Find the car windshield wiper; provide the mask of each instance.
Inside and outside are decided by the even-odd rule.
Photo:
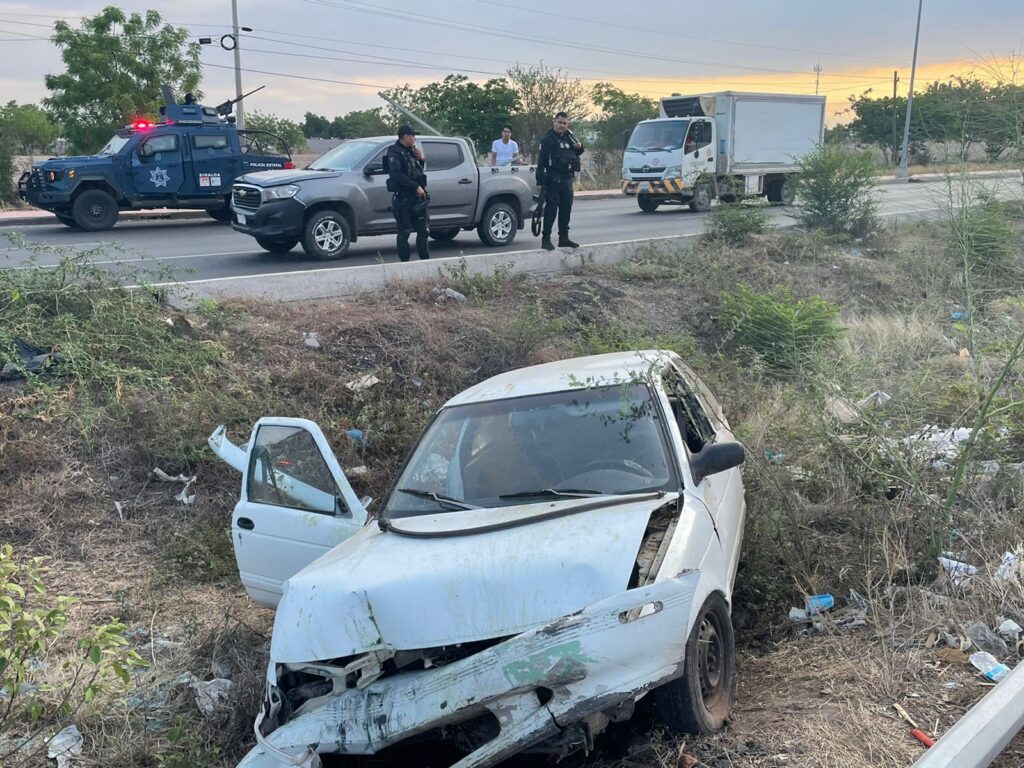
[[[638,147],[634,147],[630,146],[629,148],[628,146],[626,151],[637,152],[642,153],[640,154],[646,155],[646,152]]]
[[[604,495],[604,492],[590,489],[556,489],[549,488],[545,489],[533,490],[500,495],[498,499],[528,498],[533,497],[556,497],[583,498]]]
[[[450,497],[421,489],[411,488],[398,488],[397,491],[418,497],[435,501],[443,506],[446,505],[452,508],[463,510],[481,509],[481,507]]]

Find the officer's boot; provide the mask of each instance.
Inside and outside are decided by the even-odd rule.
[[[541,245],[542,249],[550,251],[555,250],[555,246],[551,240],[550,235],[543,235]]]
[[[558,241],[558,247],[578,248],[579,244],[569,239],[567,235],[564,236],[560,235]]]

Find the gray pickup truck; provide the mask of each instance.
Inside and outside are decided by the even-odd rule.
[[[383,163],[384,154],[395,139],[391,136],[346,140],[302,170],[256,172],[237,178],[232,191],[232,225],[237,231],[254,236],[262,248],[273,253],[288,253],[299,241],[308,255],[323,260],[342,258],[359,236],[392,234],[396,231]],[[430,197],[430,236],[437,241],[450,241],[462,230],[476,229],[485,245],[498,247],[510,244],[533,211],[534,170],[526,166],[478,167],[467,140],[423,135],[419,142],[425,156]]]

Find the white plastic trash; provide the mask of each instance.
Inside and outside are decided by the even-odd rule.
[[[987,652],[976,652],[969,657],[971,664],[984,676],[993,682],[997,683],[1006,677],[1011,671],[1006,665],[1001,663],[991,654]]]

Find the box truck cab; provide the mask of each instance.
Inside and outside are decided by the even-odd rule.
[[[725,92],[689,96],[675,95],[661,99],[659,118],[642,121],[635,127],[624,151],[622,190],[627,196],[635,196],[642,211],[653,212],[663,204],[687,204],[695,211],[707,211],[716,196],[727,202],[742,197],[766,196],[770,202],[792,203],[792,175],[797,171],[799,159],[813,150],[823,138],[825,97],[819,96]]]

